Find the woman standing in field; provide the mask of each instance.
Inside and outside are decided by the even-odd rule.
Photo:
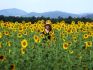
[[[50,24],[46,22],[45,27],[44,25],[45,31],[45,32],[40,33],[45,35],[45,37],[44,39],[51,39],[50,32],[52,29],[51,25]]]
[[[51,25],[47,22],[46,23],[44,26],[45,29],[44,32],[40,33],[44,35],[44,38],[42,40],[42,44],[44,44],[51,40],[51,36],[50,33],[52,30],[52,29]]]

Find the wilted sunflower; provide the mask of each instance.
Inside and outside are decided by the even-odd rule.
[[[36,35],[34,35],[34,40],[36,43],[40,42],[40,38]]]
[[[10,47],[11,46],[11,42],[9,41],[8,40],[7,45]]]
[[[26,39],[25,39],[21,41],[21,44],[22,48],[26,48],[28,45],[28,43]]]
[[[68,43],[63,43],[63,49],[68,49],[69,46]]]
[[[10,65],[10,70],[15,70],[15,65],[13,64]]]
[[[4,61],[5,59],[6,58],[2,55],[0,55],[0,61]]]

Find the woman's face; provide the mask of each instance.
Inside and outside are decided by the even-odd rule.
[[[47,29],[49,29],[49,26],[44,27]]]
[[[49,33],[49,30],[45,29],[46,33]]]
[[[48,23],[46,26],[45,24],[45,29],[46,33],[49,33],[51,31],[51,27]]]

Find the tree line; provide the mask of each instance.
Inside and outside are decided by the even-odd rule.
[[[43,16],[39,17],[31,16],[33,17],[20,17],[10,16],[6,16],[0,15],[0,20],[4,21],[5,22],[9,21],[12,22],[19,22],[20,23],[24,21],[27,22],[31,22],[33,24],[39,20],[45,20],[43,21],[50,20],[51,20],[52,24],[53,23],[61,22],[63,19],[66,23],[70,23],[69,24],[73,21],[75,21],[75,23],[78,23],[76,22],[81,21],[85,23],[86,22],[93,22],[93,19],[89,18],[82,17],[80,18],[73,18],[70,16],[67,18],[63,18],[59,16],[60,17],[56,18],[44,17]]]

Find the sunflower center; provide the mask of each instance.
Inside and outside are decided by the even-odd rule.
[[[3,59],[4,57],[5,56],[0,56],[0,59]]]
[[[69,46],[66,44],[63,46],[66,48]]]
[[[23,45],[26,45],[26,42],[23,42]]]

